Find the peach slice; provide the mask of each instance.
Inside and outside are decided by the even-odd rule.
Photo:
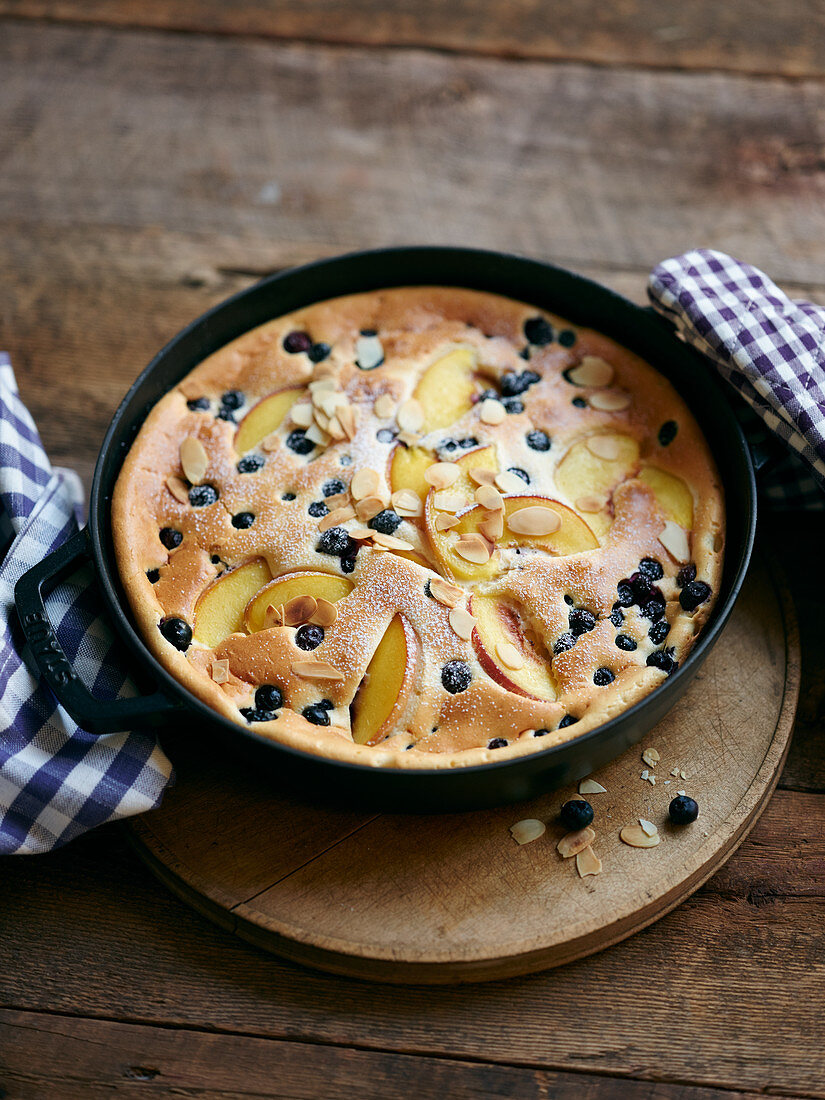
[[[688,486],[681,478],[655,466],[644,466],[638,475],[640,480],[651,488],[666,518],[676,523],[687,530],[691,530],[693,526],[694,512],[693,496]]]
[[[408,448],[399,443],[394,449],[390,463],[389,480],[390,488],[393,493],[402,489],[409,489],[417,493],[423,502],[431,486],[424,480],[424,471],[436,461],[434,456],[421,448],[415,447]]]
[[[620,483],[635,474],[639,463],[639,446],[633,438],[619,434],[603,433],[575,443],[562,458],[555,473],[556,486],[582,511],[577,501],[588,502],[588,521],[598,536],[604,537],[611,526],[612,518],[607,508],[607,502],[613,489]],[[592,502],[605,501],[604,507],[597,512],[591,512]]]
[[[544,550],[556,556],[565,556],[592,550],[599,546],[598,540],[588,524],[572,510],[559,502],[535,496],[513,496],[505,498],[504,521],[504,532],[499,542],[507,546],[526,546]],[[546,534],[532,534],[514,533],[509,526],[509,520],[518,512],[528,507],[533,508],[538,507],[547,508],[558,515],[561,524],[553,531]]]
[[[228,635],[244,630],[244,610],[254,594],[270,581],[272,574],[266,561],[258,557],[222,574],[202,594],[196,603],[193,635],[197,640],[212,648],[217,647]]]
[[[286,389],[272,394],[258,402],[243,418],[235,437],[235,449],[238,454],[243,454],[249,451],[280,426],[292,406],[306,392],[301,389]]]
[[[472,408],[472,396],[481,389],[476,379],[477,363],[476,353],[472,349],[459,347],[436,361],[422,375],[414,394],[424,413],[424,423],[422,429],[425,433],[448,426],[458,420]]]
[[[265,629],[266,610],[270,606],[279,606],[288,602],[298,596],[309,595],[317,599],[321,598],[334,603],[350,594],[353,587],[353,583],[345,578],[320,572],[305,571],[286,574],[275,579],[254,594],[243,612],[243,620],[247,630],[252,634]]]
[[[481,665],[490,676],[508,690],[523,695],[543,700],[555,701],[558,694],[549,663],[524,636],[517,613],[512,607],[493,597],[474,594],[470,602],[470,612],[476,619],[476,627],[472,636],[473,644]]]
[[[390,734],[401,715],[413,682],[417,657],[417,641],[410,623],[398,613],[392,620],[377,647],[351,705],[351,725],[353,740],[358,744],[377,744]]]

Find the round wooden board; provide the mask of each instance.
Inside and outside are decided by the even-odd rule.
[[[728,627],[684,698],[645,740],[595,775],[608,793],[589,796],[596,812],[594,848],[604,863],[601,876],[579,878],[574,860],[561,860],[555,846],[563,831],[553,820],[572,787],[517,806],[450,816],[375,815],[330,808],[274,791],[262,776],[183,750],[174,754],[179,779],[160,809],[129,822],[129,833],[139,854],[173,892],[225,928],[259,946],[296,961],[341,974],[383,981],[441,983],[495,979],[556,966],[602,949],[649,925],[681,902],[715,872],[748,834],[773,790],[788,748],[799,690],[800,648],[790,598],[783,584],[757,560]],[[658,824],[663,842],[654,849],[634,849],[619,842],[619,829],[642,816]],[[667,823],[668,801],[682,788],[699,801],[700,818],[693,826],[677,829]],[[549,821],[544,837],[518,847],[508,827],[526,816]],[[641,779],[645,746],[660,752],[655,787]],[[685,771],[685,780],[670,774],[675,766]]]

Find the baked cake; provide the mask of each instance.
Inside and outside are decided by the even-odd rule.
[[[113,498],[113,531],[121,578],[140,630],[152,652],[185,687],[224,716],[276,741],[324,756],[380,766],[431,768],[467,765],[540,750],[602,724],[662,685],[688,653],[712,608],[721,576],[724,539],[723,494],[710,450],[688,408],[663,375],[613,340],[511,299],[462,289],[414,286],[323,301],[253,329],[207,358],[152,408],[124,463]]]

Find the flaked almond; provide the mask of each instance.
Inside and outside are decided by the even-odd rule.
[[[337,508],[346,506],[350,504],[350,498],[348,492],[344,491],[325,498],[324,502],[330,511],[334,510]]]
[[[297,626],[303,623],[308,622],[317,609],[317,600],[309,594],[294,597],[284,605],[283,623],[287,626]]]
[[[336,376],[338,372],[338,368],[332,361],[326,360],[314,365],[312,373],[313,380],[319,380]]]
[[[462,589],[452,584],[441,578],[434,578],[429,583],[429,591],[433,598],[438,602],[446,606],[453,608],[464,598],[464,593]]]
[[[524,480],[517,475],[509,471],[505,471],[496,475],[494,480],[496,485],[500,491],[506,494],[518,494],[524,491],[525,484]]]
[[[355,526],[349,530],[350,536],[358,541],[367,541],[372,539],[375,533],[375,531],[367,527],[359,526]]]
[[[642,760],[651,767],[655,767],[660,761],[660,753],[654,748],[646,748],[642,753]]]
[[[520,845],[532,842],[544,835],[546,831],[546,827],[545,823],[537,819],[524,819],[510,826],[510,831],[515,841]]]
[[[427,468],[424,472],[424,480],[436,489],[441,490],[449,488],[459,478],[461,471],[457,464],[446,462],[436,462]]]
[[[607,793],[606,789],[599,783],[592,779],[588,778],[580,781],[578,788],[578,793],[583,794],[588,794]]]
[[[353,476],[350,485],[350,492],[355,500],[359,500],[369,496],[377,495],[379,489],[381,484],[381,478],[378,472],[370,467],[363,467],[356,472]]]
[[[339,525],[355,517],[355,512],[353,508],[347,505],[333,510],[321,518],[318,524],[319,531],[323,532]]]
[[[646,833],[640,824],[636,823],[623,827],[620,833],[620,839],[626,844],[633,847],[642,848],[650,848],[658,845],[661,841],[661,837],[658,832],[651,836]]]
[[[478,526],[479,532],[493,543],[502,537],[504,525],[504,515],[502,510],[497,512],[488,512]]]
[[[358,421],[358,411],[356,407],[350,404],[340,407],[337,412],[337,418],[348,440],[352,441],[356,433]]]
[[[435,526],[437,531],[445,531],[457,526],[460,522],[459,518],[452,514],[442,512],[435,516]]]
[[[331,417],[328,423],[328,431],[333,440],[338,441],[348,438],[341,424],[337,415]]]
[[[688,562],[690,558],[690,547],[687,533],[684,528],[672,521],[668,520],[658,537],[659,542],[674,559],[681,564]]]
[[[403,539],[376,531],[373,535],[373,542],[378,545],[390,550],[406,551],[410,551],[414,549],[413,544]]]
[[[361,335],[355,342],[355,351],[357,366],[363,370],[373,370],[384,362],[384,350],[380,340],[376,335],[365,336]]]
[[[316,396],[333,391],[337,388],[337,384],[334,378],[330,375],[326,375],[310,381],[308,388],[314,401]]]
[[[454,608],[449,614],[448,618],[451,627],[456,634],[464,640],[469,640],[476,625],[476,619],[466,611],[460,608]]]
[[[470,503],[467,497],[462,493],[444,490],[433,493],[433,505],[437,510],[455,513],[466,507]]]
[[[491,485],[495,484],[497,480],[497,476],[495,471],[491,469],[481,467],[477,467],[469,470],[469,478],[477,485]]]
[[[639,825],[647,836],[652,837],[658,833],[658,829],[656,825],[648,820],[643,818],[639,818]]]
[[[564,860],[576,855],[587,847],[595,840],[596,833],[589,825],[583,829],[568,833],[560,839],[557,845],[557,850]]]
[[[305,437],[314,443],[325,447],[329,441],[329,435],[319,427],[317,423],[313,423],[305,432]]]
[[[187,436],[180,445],[180,460],[184,475],[192,485],[199,485],[205,476],[208,464],[208,458],[204,446],[197,437]]]
[[[300,427],[308,428],[312,422],[313,418],[313,409],[311,404],[307,403],[296,403],[290,410],[290,417],[293,423]]]
[[[316,625],[323,627],[328,627],[332,625],[337,621],[338,615],[336,604],[321,597],[316,598],[316,608],[312,615],[309,617],[308,621]]]
[[[524,667],[525,660],[521,652],[511,643],[506,642],[498,642],[496,646],[496,655],[503,666],[515,671]]]
[[[188,504],[188,490],[186,485],[180,477],[175,476],[171,476],[166,479],[166,487],[173,497],[179,502],[183,504]]]
[[[486,564],[490,559],[490,550],[485,540],[478,534],[461,535],[454,547],[455,552],[465,560],[475,564]]]
[[[503,510],[504,506],[504,500],[501,494],[494,486],[488,485],[480,485],[475,492],[475,499],[477,503],[487,510],[495,512]]]
[[[573,503],[578,511],[590,514],[594,514],[603,510],[607,502],[607,498],[602,496],[592,495],[578,497]]]
[[[293,674],[302,678],[315,681],[344,681],[344,674],[329,662],[314,660],[305,660],[292,663],[290,667]]]
[[[610,390],[600,390],[590,395],[588,400],[591,407],[599,411],[620,411],[629,407],[631,403],[631,398],[630,394],[624,391]]]
[[[226,659],[213,660],[211,664],[211,678],[217,684],[221,684],[226,683],[229,679],[229,661]]]
[[[413,432],[418,432],[422,429],[424,422],[424,411],[419,401],[414,398],[409,398],[399,407],[396,418],[399,427],[402,431]]]
[[[557,512],[548,507],[540,505],[534,505],[518,509],[509,514],[506,522],[510,530],[515,533],[536,536],[542,536],[550,534],[558,530],[561,525],[561,519]]]
[[[323,431],[328,431],[329,419],[322,409],[315,409],[313,413],[314,419],[314,423]]]
[[[371,519],[380,512],[384,510],[385,504],[384,500],[378,496],[368,496],[358,501],[355,507],[355,513],[358,519],[363,523]]]
[[[614,376],[614,368],[606,361],[600,357],[594,356],[584,356],[579,364],[565,372],[567,379],[575,385],[583,386],[604,387],[609,385]]]
[[[260,449],[266,453],[270,453],[281,447],[281,440],[276,430],[264,438],[259,445]]]
[[[398,432],[396,439],[402,443],[404,443],[410,446],[417,444],[421,437],[421,433],[408,430],[402,430]]]
[[[597,457],[607,461],[615,461],[619,459],[621,452],[621,445],[617,436],[607,435],[593,435],[588,438],[586,444],[587,448]]]
[[[390,419],[394,416],[396,405],[394,398],[388,393],[384,393],[379,396],[374,403],[373,408],[373,412],[376,417],[380,419]]]
[[[481,402],[479,415],[482,422],[489,425],[497,425],[503,422],[506,415],[506,411],[504,405],[499,401],[491,398],[487,398]]]
[[[395,511],[402,516],[416,516],[421,514],[423,510],[421,500],[417,493],[410,489],[402,489],[394,492],[391,497],[391,502]]]
[[[265,610],[263,620],[265,629],[282,626],[284,621],[284,605],[279,605],[269,604]]]
[[[316,413],[320,410],[329,418],[333,417],[336,413],[339,407],[348,404],[348,399],[343,393],[336,391],[331,392],[322,392],[319,397],[316,406]]]
[[[583,878],[589,875],[597,875],[601,873],[602,869],[602,862],[595,854],[590,846],[588,846],[576,854],[576,865],[579,876]]]

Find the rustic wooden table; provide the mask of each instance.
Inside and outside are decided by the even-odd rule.
[[[825,301],[825,18],[819,0],[606,4],[594,0],[409,2],[306,0],[86,0],[0,0],[0,335],[54,461],[75,466],[88,481],[107,420],[139,367],[187,320],[262,274],[320,255],[387,243],[472,243],[526,253],[574,267],[640,299],[647,271],[658,259],[698,244],[724,248],[765,267],[786,289]],[[110,826],[48,857],[6,860],[0,871],[0,1097],[195,1096],[210,1097],[553,1097],[706,1100],[762,1094],[825,1098],[825,715],[821,517],[762,522],[791,577],[802,629],[804,681],[795,739],[779,789],[751,837],[722,871],[680,909],[636,937],[587,960],[535,977],[473,987],[393,988],[330,977],[281,962],[229,937],[167,894],[130,852],[120,828]]]

